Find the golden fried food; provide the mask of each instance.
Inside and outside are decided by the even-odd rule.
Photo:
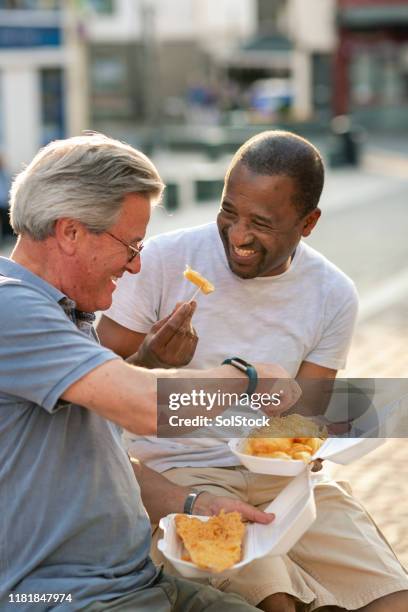
[[[291,451],[292,443],[292,438],[274,438],[255,437],[247,439],[247,453],[256,455],[260,454],[269,454],[276,451],[285,452]]]
[[[208,294],[214,291],[215,289],[214,285],[200,274],[189,266],[187,266],[183,274],[185,278],[197,286],[204,294]]]
[[[311,453],[303,451],[292,452],[291,458],[295,460],[301,460],[307,463],[310,461],[311,457]]]
[[[294,440],[291,447],[291,452],[307,452],[311,454],[313,454],[313,450],[311,446],[295,441],[297,439],[294,439]]]
[[[305,462],[309,462],[312,456],[321,446],[327,436],[326,428],[322,428],[312,421],[300,415],[290,415],[285,417],[275,417],[270,420],[270,425],[256,430],[253,433],[246,441],[245,452],[251,455],[270,458],[281,459],[290,459],[301,460]],[[280,437],[292,433],[294,437]],[[308,437],[298,437],[301,433],[305,434]]]
[[[241,516],[238,512],[225,513],[221,511],[219,515],[215,516],[204,522],[196,518],[185,515],[177,515],[175,518],[176,532],[182,540],[186,551],[181,557],[186,560],[190,560],[200,568],[213,570],[215,572],[221,572],[231,567],[241,560],[243,539],[245,532],[245,526],[242,521]]]
[[[313,453],[314,453],[319,449],[322,444],[322,443],[327,436],[327,433],[323,432],[319,437],[304,438],[304,444],[310,447],[312,452]]]
[[[274,452],[262,454],[261,456],[271,458],[287,460],[293,459],[291,455],[285,452],[277,451],[272,451]]]

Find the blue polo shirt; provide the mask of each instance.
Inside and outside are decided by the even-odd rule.
[[[81,406],[70,404],[58,399],[69,386],[96,367],[118,357],[95,341],[88,313],[76,313],[74,303],[58,290],[23,267],[5,258],[0,258],[0,610],[78,610],[96,600],[108,600],[130,593],[148,583],[157,572],[148,556],[150,545],[150,524],[141,500],[139,487],[121,441],[121,431],[118,426]],[[71,594],[72,602],[60,603],[10,603],[10,593]]]

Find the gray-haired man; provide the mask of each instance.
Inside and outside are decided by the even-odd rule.
[[[150,526],[131,464],[121,442],[121,426],[141,435],[156,433],[156,384],[158,376],[186,376],[176,371],[147,370],[130,365],[97,343],[93,325],[93,311],[109,307],[117,279],[127,272],[134,275],[140,268],[140,253],[152,202],[160,196],[163,186],[155,167],[144,155],[129,146],[98,134],[54,142],[43,149],[14,181],[11,194],[11,223],[19,238],[10,259],[0,258],[0,543],[0,610],[113,610],[124,611],[250,610],[250,606],[235,596],[225,596],[214,590],[164,575],[149,559]],[[181,511],[190,487],[174,485],[154,472],[143,491],[153,517],[159,505],[165,512]],[[222,508],[240,510],[244,516],[266,523],[273,518],[245,504],[208,494],[200,496],[200,511],[209,514]],[[166,336],[166,343],[179,342],[178,330],[189,325],[194,307],[184,303],[160,328],[161,337]],[[246,390],[246,376],[229,365],[205,371],[191,370],[188,377],[228,378],[227,384]],[[287,376],[281,367],[258,364],[259,377]]]

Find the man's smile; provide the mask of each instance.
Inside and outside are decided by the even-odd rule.
[[[110,275],[109,279],[113,285],[113,289],[115,289],[117,285],[117,281],[122,277],[123,273],[119,273],[121,274],[114,275]]]
[[[235,246],[230,243],[229,248],[230,255],[233,260],[238,263],[245,263],[249,264],[258,259],[260,253],[256,250],[251,248],[245,247],[247,248],[239,247]]]

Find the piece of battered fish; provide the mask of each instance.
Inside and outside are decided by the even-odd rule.
[[[185,515],[176,515],[175,520],[176,530],[182,541],[193,563],[201,568],[210,569],[216,572],[221,572],[231,567],[241,560],[243,538],[246,531],[239,512],[232,512],[226,513],[222,510],[219,515],[212,517],[207,522]]]

